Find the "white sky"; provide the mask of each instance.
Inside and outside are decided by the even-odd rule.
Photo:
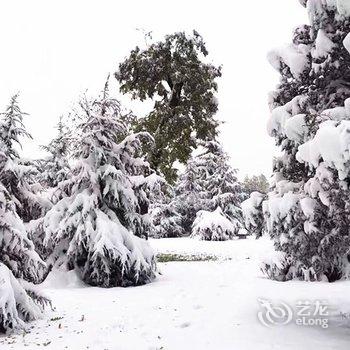
[[[138,44],[143,44],[143,36],[136,28],[152,31],[157,38],[175,31],[196,29],[205,38],[212,62],[223,65],[223,76],[219,81],[219,118],[225,121],[220,138],[232,159],[232,165],[240,170],[240,177],[261,173],[270,174],[272,157],[276,151],[272,139],[267,135],[266,124],[269,114],[267,103],[267,93],[274,88],[278,80],[278,74],[267,64],[266,53],[272,48],[290,42],[292,29],[299,24],[307,22],[306,12],[297,0],[224,0],[210,1],[178,0],[174,2],[165,0],[114,1],[102,0],[41,0],[21,1],[11,0],[0,2],[0,32],[2,37],[0,59],[0,110],[4,109],[11,94],[21,91],[21,108],[30,114],[26,121],[26,125],[34,138],[34,142],[25,142],[24,155],[34,157],[40,155],[37,145],[47,143],[55,134],[53,127],[57,122],[59,115],[66,113],[79,95],[87,89],[93,93],[101,89],[108,73],[116,70],[119,62]],[[113,86],[117,93],[117,86]]]

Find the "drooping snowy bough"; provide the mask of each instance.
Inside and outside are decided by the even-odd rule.
[[[249,198],[242,202],[241,206],[244,219],[245,226],[248,231],[253,234],[258,238],[264,234],[265,230],[263,208],[263,202],[266,196],[266,195],[256,191],[251,193]]]
[[[107,85],[102,97],[91,101],[86,98],[81,102],[80,116],[81,122],[78,128],[78,136],[73,146],[73,156],[75,160],[69,179],[59,184],[60,193],[65,194],[53,207],[44,218],[41,226],[45,234],[45,244],[53,249],[49,261],[75,270],[87,284],[105,287],[139,285],[149,282],[155,277],[156,267],[154,255],[146,240],[150,226],[148,215],[149,197],[151,192],[159,189],[162,179],[151,171],[148,164],[142,157],[142,146],[152,141],[148,133],[130,134],[127,125],[123,120],[118,102],[108,97]]]
[[[301,25],[294,31],[293,42],[288,47],[272,51],[269,55],[270,62],[281,74],[281,81],[276,91],[271,94],[270,105],[272,113],[269,123],[269,131],[283,151],[283,155],[276,160],[274,166],[274,186],[263,205],[268,232],[274,241],[276,250],[281,252],[285,259],[280,265],[268,266],[267,273],[273,278],[284,280],[295,278],[310,280],[335,280],[349,277],[350,245],[350,207],[349,203],[350,167],[350,127],[349,123],[350,115],[350,6],[347,0],[304,0],[300,2],[308,9],[310,25]]]

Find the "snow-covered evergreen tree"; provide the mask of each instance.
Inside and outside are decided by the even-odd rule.
[[[58,185],[60,183],[68,178],[69,169],[70,169],[68,160],[70,145],[71,137],[71,133],[65,126],[62,117],[61,117],[57,126],[58,135],[46,146],[41,146],[43,150],[50,154],[44,159],[40,161],[42,172],[40,175],[40,179],[43,184],[46,188],[56,188]]]
[[[44,190],[44,195],[50,203],[50,208],[53,203],[57,203],[64,195],[58,187],[59,184],[68,179],[70,168],[68,160],[71,138],[71,132],[64,125],[61,117],[58,124],[57,123],[58,135],[46,146],[41,146],[41,148],[50,154],[46,158],[38,160],[37,163],[38,173],[35,178],[37,182],[39,182]],[[27,230],[35,246],[36,251],[38,252],[42,259],[46,260],[52,252],[52,246],[48,246],[44,245],[45,234],[42,228],[44,212],[43,215],[27,224]]]
[[[68,178],[57,186],[66,194],[44,217],[42,226],[46,236],[45,243],[53,248],[52,259],[64,264],[69,269],[75,269],[86,283],[104,287],[138,285],[149,282],[154,278],[156,269],[154,254],[146,241],[140,237],[147,238],[150,225],[148,218],[149,197],[152,191],[158,190],[162,179],[152,172],[142,155],[142,144],[151,140],[148,133],[130,134],[127,126],[121,117],[119,102],[108,97],[108,83],[101,98],[91,101],[86,98],[80,103],[81,111],[81,122],[77,129],[78,135],[73,145],[72,155],[76,162]]]
[[[347,0],[304,0],[300,2],[307,8],[311,24],[299,26],[294,32],[292,43],[284,48],[272,51],[269,55],[270,63],[281,72],[281,81],[276,91],[271,94],[270,104],[272,112],[269,124],[269,131],[283,151],[283,155],[274,164],[274,188],[264,206],[268,231],[274,241],[276,249],[284,254],[284,261],[279,266],[267,266],[267,273],[273,278],[284,280],[294,278],[309,280],[327,280],[332,281],[349,276],[349,252],[350,240],[349,229],[350,223],[349,188],[350,182],[348,152],[350,145],[349,134],[350,104],[350,6]]]
[[[175,189],[176,198],[175,196],[176,205],[183,219],[183,225],[185,232],[190,232],[198,211],[203,210],[213,212],[220,207],[222,212],[235,228],[235,232],[238,233],[242,227],[243,220],[240,205],[243,199],[244,193],[241,185],[237,179],[236,172],[228,163],[229,158],[223,150],[221,145],[216,141],[211,140],[202,143],[202,148],[198,155],[192,157],[188,163],[185,171]]]
[[[241,203],[244,198],[244,194],[242,186],[236,176],[236,170],[229,165],[229,157],[224,151],[220,143],[216,141],[206,141],[203,145],[204,150],[197,158],[199,170],[199,182],[201,183],[202,191],[202,198],[204,198],[204,209],[212,211],[219,207],[221,208],[224,215],[235,225],[237,233],[241,227],[242,229],[242,214],[240,206]]]
[[[154,231],[152,236],[156,238],[160,238],[181,237],[185,235],[185,232],[183,228],[183,221],[182,217],[179,212],[177,207],[176,202],[173,198],[164,201],[156,203],[153,207],[151,211],[152,222],[154,226]]]
[[[202,209],[201,202],[201,196],[202,188],[198,180],[198,169],[195,158],[191,157],[187,163],[184,173],[180,175],[180,177],[176,185],[174,190],[175,194],[174,203],[176,210],[181,216],[182,220],[182,226],[184,231],[187,235],[190,233],[192,225],[196,217],[197,212]]]
[[[20,145],[20,136],[28,136],[22,124],[22,114],[17,103],[17,95],[11,99],[11,103],[4,114],[0,122],[0,332],[24,326],[24,322],[36,319],[41,315],[43,306],[48,300],[37,293],[31,283],[40,283],[46,266],[35,251],[33,243],[29,238],[22,219],[18,214],[18,210],[22,215],[27,212],[23,205],[37,204],[31,200],[34,196],[29,185],[23,177],[28,171],[27,166],[20,163],[20,159],[13,143]]]
[[[35,251],[33,244],[28,237],[25,226],[17,214],[15,205],[11,200],[8,193],[0,182],[0,297],[0,332],[23,327],[25,322],[39,318],[41,316],[44,304],[49,301],[37,292],[32,284],[28,282],[36,283],[40,282],[45,268],[44,262],[39,257]],[[1,149],[0,154],[0,161],[2,164],[4,155]]]
[[[37,174],[37,170],[34,164],[29,160],[23,159],[19,154],[17,148],[21,146],[19,139],[22,137],[32,138],[26,130],[23,123],[23,117],[28,114],[22,111],[18,104],[18,95],[14,95],[11,99],[10,103],[6,109],[1,115],[0,126],[0,140],[6,149],[6,161],[0,174],[0,180],[3,184],[16,207],[16,211],[20,217],[24,222],[28,222],[33,219],[40,217],[45,210],[50,206],[49,202],[40,196],[41,186],[36,183],[35,179]]]

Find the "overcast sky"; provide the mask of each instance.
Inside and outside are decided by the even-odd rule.
[[[210,55],[210,60],[223,66],[223,76],[219,81],[219,118],[225,122],[220,137],[232,160],[232,165],[240,170],[240,176],[263,173],[270,175],[272,156],[276,152],[273,141],[266,133],[266,124],[269,114],[267,103],[267,94],[278,83],[278,74],[267,64],[266,55],[271,48],[290,42],[292,28],[307,21],[306,12],[297,0],[226,0],[208,1],[180,0],[174,1],[160,0],[120,1],[94,0],[55,0],[29,1],[3,0],[0,5],[0,30],[2,38],[0,60],[0,108],[4,108],[11,94],[20,91],[22,109],[31,114],[26,120],[26,125],[34,138],[34,142],[25,142],[24,155],[34,157],[40,155],[37,145],[48,143],[55,133],[53,126],[57,123],[59,115],[66,113],[79,95],[87,89],[93,94],[101,89],[108,73],[116,70],[119,62],[138,44],[143,44],[143,35],[137,28],[153,32],[156,38],[175,31],[196,29],[205,39]],[[118,88],[113,84],[116,93]]]

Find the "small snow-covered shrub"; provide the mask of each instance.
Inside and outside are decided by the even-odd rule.
[[[294,277],[290,275],[293,271],[291,268],[291,262],[287,259],[285,254],[281,252],[275,252],[274,256],[269,258],[262,262],[261,269],[264,275],[271,279],[278,281],[285,281]]]
[[[237,227],[223,214],[221,208],[217,208],[215,211],[211,212],[203,210],[198,212],[195,220],[193,224],[191,238],[196,238],[201,240],[220,241],[228,240],[235,236],[237,231]]]

